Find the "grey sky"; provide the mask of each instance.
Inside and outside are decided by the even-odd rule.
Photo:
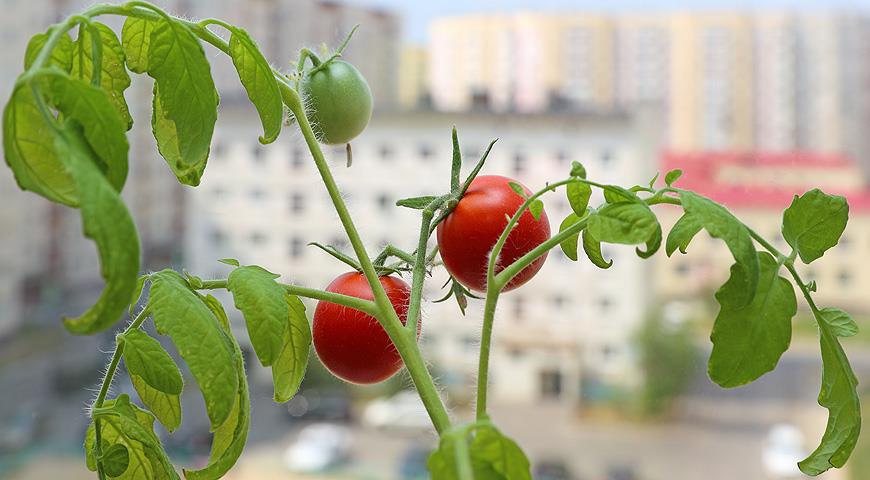
[[[352,3],[381,6],[397,11],[404,17],[404,37],[413,42],[423,42],[426,37],[427,24],[432,19],[441,16],[478,12],[498,12],[522,10],[558,10],[625,11],[644,11],[741,9],[745,10],[792,9],[806,10],[857,9],[870,12],[870,0],[696,0],[692,1],[666,0],[591,0],[581,1],[559,0],[424,0],[420,1],[398,0],[347,0]]]

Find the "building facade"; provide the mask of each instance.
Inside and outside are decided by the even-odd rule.
[[[373,256],[388,242],[412,250],[419,226],[418,212],[394,206],[396,199],[448,191],[451,152],[450,127],[457,125],[467,173],[492,138],[499,138],[483,173],[508,175],[535,189],[567,175],[572,159],[584,162],[592,178],[623,184],[649,181],[654,166],[655,138],[649,135],[654,121],[651,116],[629,116],[621,113],[582,115],[449,114],[432,112],[379,113],[353,145],[353,166],[346,168],[344,147],[325,150],[354,219]],[[210,278],[225,278],[229,269],[215,260],[231,256],[246,264],[259,264],[282,275],[284,281],[321,288],[348,268],[307,243],[317,241],[349,249],[341,226],[299,134],[288,128],[275,144],[265,147],[257,144],[257,126],[249,112],[223,110],[224,122],[217,134],[213,156],[200,188],[189,190],[185,264],[189,270]],[[540,274],[523,288],[505,294],[500,301],[492,365],[493,395],[503,401],[528,402],[543,398],[576,399],[581,376],[625,384],[635,381],[633,352],[629,340],[652,298],[645,284],[652,271],[628,248],[606,247],[606,254],[616,261],[610,270],[599,270],[587,262],[572,263],[558,250],[553,251]],[[430,303],[443,294],[439,288],[447,278],[438,268],[425,293],[422,342],[443,383],[472,383],[476,372],[482,302],[473,300],[465,317],[453,302]],[[561,192],[544,198],[554,232],[569,208]]]

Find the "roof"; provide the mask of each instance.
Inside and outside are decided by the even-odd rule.
[[[665,151],[661,157],[662,171],[669,171],[678,167],[684,171],[677,185],[682,188],[695,191],[731,208],[745,208],[782,210],[791,203],[793,196],[817,187],[813,182],[813,171],[829,173],[833,169],[842,170],[844,174],[858,173],[854,160],[845,155],[800,151],[775,153],[771,152],[681,152]],[[794,168],[805,171],[806,184],[782,186],[743,185],[722,182],[719,174],[724,168],[735,166],[747,169]],[[860,189],[825,189],[826,193],[842,195],[846,197],[852,212],[870,212],[870,187],[865,186]]]

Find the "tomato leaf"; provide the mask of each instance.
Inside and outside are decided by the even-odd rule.
[[[420,197],[414,197],[397,200],[396,204],[397,206],[419,210],[423,210],[439,197],[433,196],[422,196]]]
[[[580,162],[576,161],[572,161],[570,173],[570,176],[572,176],[586,179],[587,173],[585,167]]]
[[[539,199],[535,199],[530,203],[528,208],[535,221],[540,221],[544,208],[543,202]]]
[[[845,197],[826,194],[818,189],[813,189],[800,196],[795,195],[791,204],[783,213],[782,235],[792,247],[796,249],[802,261],[808,264],[824,255],[825,251],[835,246],[846,227],[848,217],[849,207]]]
[[[208,464],[202,469],[193,471],[188,469],[184,471],[185,478],[189,480],[206,480],[222,478],[238,460],[246,443],[250,422],[250,400],[242,353],[238,343],[232,335],[226,314],[220,302],[213,295],[207,295],[201,299],[211,310],[218,319],[224,331],[231,341],[235,352],[236,368],[240,381],[231,412],[226,421],[215,430]]]
[[[60,36],[51,53],[49,65],[57,67],[67,74],[72,69],[72,57],[73,43],[68,34],[65,33]],[[47,32],[34,35],[27,44],[24,62],[24,68],[29,69],[38,55],[40,50],[45,46],[50,35],[54,27],[51,27]]]
[[[567,198],[571,208],[576,215],[581,216],[585,215],[592,192],[591,188],[588,184],[577,181],[567,184]]]
[[[671,186],[682,176],[683,172],[681,169],[675,169],[668,172],[665,177],[665,182],[667,186]]]
[[[640,201],[635,193],[622,187],[615,185],[605,185],[603,191],[605,201],[610,204],[629,202],[639,203]]]
[[[856,335],[859,330],[858,326],[854,319],[846,312],[837,308],[823,308],[819,310],[820,320],[829,326],[833,334],[839,337],[848,337]]]
[[[230,55],[249,98],[257,110],[264,128],[264,135],[260,137],[260,143],[267,144],[273,142],[279,135],[284,119],[284,111],[282,99],[277,82],[269,64],[253,40],[244,29],[235,26],[232,30],[229,42]]]
[[[645,204],[639,203],[619,202],[606,205],[590,216],[588,231],[601,242],[625,244],[637,244],[644,243],[654,235],[658,225],[657,219],[650,209]]]
[[[479,424],[471,427],[468,434],[472,437],[467,452],[473,478],[493,480],[531,480],[530,462],[517,444],[490,424]],[[459,430],[442,435],[437,449],[430,454],[427,465],[433,480],[457,480],[464,477],[460,476],[456,444],[461,441],[468,441],[464,430]]]
[[[161,19],[152,31],[148,52],[148,73],[155,81],[152,120],[152,130],[157,142],[159,151],[182,184],[195,186],[199,184],[206,165],[217,116],[218,97],[204,51],[196,36],[183,24],[175,20]]]
[[[119,477],[126,471],[129,466],[130,461],[128,449],[122,444],[114,444],[102,451],[101,462],[107,475],[111,477]]]
[[[103,455],[99,461],[106,467],[107,454],[116,445],[122,445],[127,451],[127,467],[118,477],[129,479],[179,479],[160,443],[153,429],[154,417],[130,402],[129,396],[125,394],[115,399],[107,400],[98,412],[93,415],[100,420]],[[86,464],[91,471],[97,471],[97,461],[95,448],[96,440],[94,423],[92,422],[87,430],[85,442]],[[121,468],[115,459],[111,468]]]
[[[80,198],[80,210],[85,236],[95,241],[99,255],[102,275],[105,281],[105,286],[97,302],[77,318],[64,318],[64,324],[68,330],[76,334],[89,334],[106,329],[115,323],[125,312],[135,289],[140,265],[140,246],[135,226],[129,213],[118,193],[103,175],[96,163],[96,154],[91,150],[77,126],[69,122],[55,140],[55,148],[65,167],[71,174]]]
[[[740,386],[751,382],[775,368],[782,354],[789,348],[792,332],[791,321],[797,310],[797,303],[792,283],[777,274],[780,266],[772,255],[766,252],[758,252],[760,275],[757,292],[750,304],[743,304],[742,289],[746,279],[740,277],[746,274],[745,270],[737,266],[732,266],[730,279],[716,292],[716,300],[721,305],[711,335],[713,346],[708,365],[708,372],[711,379],[720,386],[728,388]]]
[[[823,366],[821,390],[818,399],[818,403],[829,410],[829,416],[825,432],[819,446],[810,456],[798,463],[800,470],[807,475],[818,475],[833,467],[840,468],[845,464],[855,447],[861,430],[861,408],[857,388],[857,379],[836,336],[824,320],[817,317],[820,333],[820,342]]]
[[[100,70],[100,86],[107,94],[112,104],[119,114],[126,131],[131,128],[133,122],[123,92],[130,86],[131,81],[125,66],[125,57],[123,48],[114,32],[107,25],[97,22],[92,22],[93,26],[98,30],[102,47],[102,54]],[[73,78],[81,79],[86,83],[90,82],[94,75],[93,54],[93,46],[91,38],[91,29],[81,27],[79,36],[74,45],[72,52],[72,66],[70,74]]]
[[[573,261],[578,261],[578,255],[577,251],[580,232],[578,232],[560,242],[560,247],[566,256]],[[581,221],[581,218],[575,213],[571,213],[561,222],[559,229],[560,233],[571,226]]]
[[[125,133],[125,125],[106,92],[81,80],[67,77],[57,77],[52,83],[55,101],[60,112],[67,118],[75,119],[83,127],[84,135],[91,147],[102,162],[105,175],[116,190],[120,192],[125,182],[128,171],[128,154],[129,146]]]
[[[284,329],[282,350],[272,366],[272,372],[274,388],[274,398],[276,402],[282,403],[290,400],[297,392],[304,376],[308,362],[310,346],[312,339],[310,327],[305,311],[305,306],[296,296],[285,294],[289,308],[288,323]]]
[[[122,41],[128,68],[135,73],[143,73],[148,70],[151,35],[158,22],[157,20],[133,17],[131,16],[126,19],[122,29]]]
[[[693,217],[711,236],[722,239],[726,243],[736,262],[735,268],[744,269],[743,273],[737,276],[743,284],[735,290],[739,292],[735,302],[745,306],[750,303],[755,295],[759,279],[759,262],[753,242],[748,229],[724,207],[707,198],[691,192],[680,190],[681,202],[685,212]]]
[[[148,307],[153,316],[158,333],[169,336],[188,365],[199,386],[205,400],[206,409],[213,429],[218,427],[227,419],[234,404],[239,382],[232,342],[220,325],[216,317],[179,274],[171,270],[164,270],[150,275],[151,288]]]
[[[274,280],[280,276],[254,265],[239,267],[233,270],[228,277],[227,288],[232,294],[236,308],[243,314],[252,346],[262,366],[271,366],[283,350],[283,336],[290,313],[290,308],[285,298],[285,289]]]
[[[601,243],[587,227],[582,234],[582,242],[584,251],[591,262],[599,268],[606,269],[610,268],[613,264],[613,260],[605,260],[601,250]]]
[[[173,360],[158,342],[139,329],[129,331],[122,336],[124,361],[132,382],[141,400],[154,414],[161,423],[171,432],[178,428],[181,422],[181,411],[180,396],[183,386],[183,381],[181,373]]]
[[[703,224],[690,214],[686,213],[679,218],[672,228],[667,238],[666,245],[666,253],[669,258],[678,248],[681,253],[686,254],[687,247],[696,234],[703,228]]]
[[[646,249],[641,251],[640,247],[636,247],[636,254],[641,258],[645,259],[649,258],[657,252],[661,246],[663,235],[661,226],[656,221],[656,226],[652,236],[646,240]]]
[[[77,207],[79,203],[79,196],[72,178],[59,158],[56,150],[55,139],[57,135],[52,126],[40,112],[33,90],[26,84],[20,84],[15,87],[3,113],[3,148],[6,162],[13,172],[16,181],[20,189],[33,192],[50,200],[72,207]]]

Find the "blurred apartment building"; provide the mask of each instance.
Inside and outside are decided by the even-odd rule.
[[[709,153],[689,154],[669,153],[663,157],[662,171],[680,167],[685,171],[677,186],[699,192],[727,206],[741,219],[767,239],[773,240],[774,246],[787,253],[790,249],[780,234],[783,210],[791,203],[793,196],[817,187],[828,193],[845,195],[849,203],[849,223],[837,247],[830,250],[810,265],[805,265],[798,259],[795,265],[805,280],[817,282],[818,290],[814,296],[820,307],[840,307],[852,313],[861,321],[870,313],[870,300],[866,297],[870,287],[870,275],[864,267],[870,263],[870,192],[864,184],[859,167],[846,156],[808,153],[758,154]],[[656,282],[658,295],[663,303],[693,302],[700,298],[708,298],[728,277],[733,258],[722,242],[701,233],[689,246],[687,255],[676,253],[669,259],[659,255],[656,259]],[[660,217],[667,232],[681,213],[674,207],[671,214],[664,214]]]
[[[491,139],[499,138],[483,173],[510,175],[534,189],[568,174],[571,160],[583,160],[592,178],[623,184],[645,183],[653,176],[651,159],[658,149],[653,115],[613,112],[577,115],[554,113],[509,114],[485,112],[455,114],[429,111],[377,113],[366,131],[353,142],[353,166],[346,168],[344,147],[326,149],[326,154],[370,253],[375,256],[387,242],[412,251],[418,234],[419,212],[394,206],[396,199],[448,191],[451,156],[450,126],[458,127],[466,175]],[[202,188],[189,190],[188,231],[185,240],[185,267],[208,278],[225,278],[229,270],[216,259],[235,256],[244,264],[259,264],[282,275],[281,280],[321,288],[349,268],[307,243],[317,241],[349,250],[345,235],[300,135],[288,127],[273,146],[258,145],[259,126],[251,109],[225,109]],[[502,401],[531,402],[548,398],[576,400],[582,382],[634,382],[636,374],[630,338],[653,300],[648,284],[653,267],[635,256],[633,249],[606,246],[605,256],[615,259],[613,268],[601,271],[587,261],[571,262],[556,248],[537,277],[522,288],[501,296],[492,359],[492,393]],[[475,378],[483,301],[472,300],[465,317],[452,299],[445,303],[424,303],[423,344],[441,382],[448,385],[471,383]],[[570,210],[562,191],[544,198],[553,232]],[[439,299],[446,276],[439,268],[424,294],[427,300]],[[232,306],[231,297],[220,298]],[[246,339],[243,326],[238,335]]]
[[[850,154],[870,168],[870,144],[865,133],[870,125],[870,17],[856,12],[792,12],[726,13],[605,14],[527,13],[449,17],[435,21],[430,28],[427,89],[430,103],[439,110],[459,111],[483,105],[498,111],[532,112],[569,107],[596,110],[655,102],[664,111],[666,144],[675,151],[739,150],[784,151],[802,150]]]
[[[102,287],[98,258],[93,243],[83,238],[78,211],[53,204],[30,193],[18,190],[10,171],[6,169],[0,176],[0,194],[4,200],[0,212],[0,336],[12,334],[18,327],[35,321],[58,322],[61,314],[77,315],[97,298]],[[394,15],[382,10],[314,0],[166,0],[155,2],[170,11],[188,18],[219,17],[246,28],[272,62],[288,69],[302,46],[318,47],[322,42],[334,47],[355,24],[363,24],[344,56],[354,62],[369,79],[379,106],[390,107],[396,102],[399,41],[399,22]],[[151,80],[146,76],[133,76],[133,84],[125,93],[136,126],[127,134],[130,141],[130,173],[123,195],[137,225],[143,248],[143,269],[156,269],[181,265],[181,246],[185,231],[186,188],[179,185],[157,152],[150,130]],[[7,100],[16,78],[23,68],[23,53],[31,36],[93,3],[81,0],[54,0],[48,1],[4,0],[0,26],[5,47],[0,52],[0,97]],[[224,107],[239,103],[245,95],[231,62],[207,45],[207,52]],[[119,30],[120,19],[103,16],[102,20]]]

